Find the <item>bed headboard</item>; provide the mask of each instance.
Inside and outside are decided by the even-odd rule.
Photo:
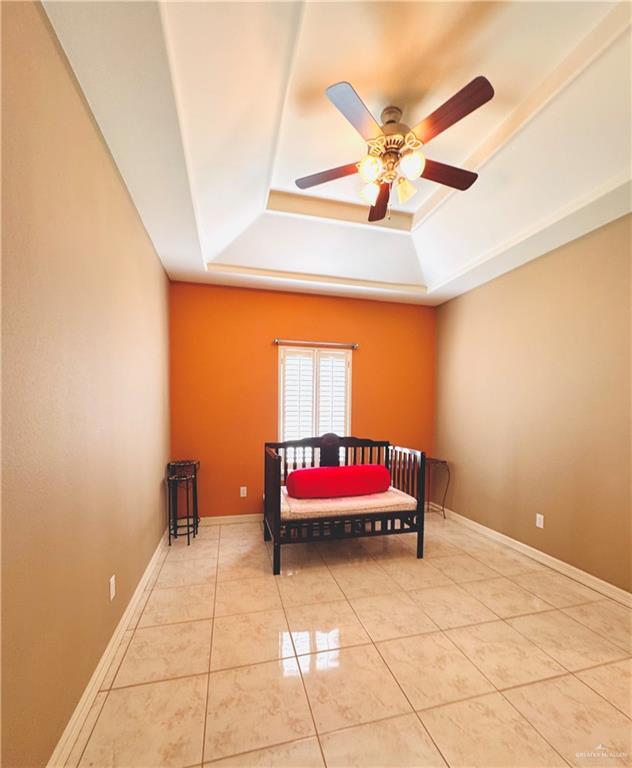
[[[383,464],[389,467],[389,442],[373,440],[351,436],[342,437],[330,432],[321,436],[281,442],[265,442],[265,448],[274,450],[281,457],[282,465],[282,478],[285,479],[290,471],[299,468],[319,466],[333,466],[361,464]]]

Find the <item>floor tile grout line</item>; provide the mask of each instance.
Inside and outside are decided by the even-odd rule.
[[[550,608],[552,609],[544,609],[540,611],[535,611],[526,613],[514,614],[507,616],[502,616],[494,612],[492,608],[483,603],[484,607],[493,612],[498,618],[497,620],[508,622],[510,620],[531,616],[536,616],[545,613],[549,613],[553,612],[558,609]],[[491,619],[486,621],[476,622],[474,624],[490,623]],[[459,627],[452,627],[449,629],[454,629]]]
[[[547,566],[542,567],[546,569],[544,574],[548,576],[552,575],[560,577],[562,580],[567,579],[582,588],[595,593],[598,597],[591,600],[582,601],[566,606],[555,606],[559,608],[564,607],[574,607],[577,605],[584,605],[593,602],[597,602],[602,600],[611,599],[601,593],[597,592],[577,581],[571,577],[566,575]],[[531,588],[522,585],[515,579],[530,575],[536,575],[542,573],[539,569],[532,572],[517,574],[506,577],[512,582],[525,591],[529,592],[542,600],[546,600]]]
[[[202,740],[201,759],[200,765],[204,765],[205,760],[206,740],[206,734],[208,718],[208,705],[210,692],[211,674],[211,668],[213,652],[213,638],[215,626],[216,614],[216,607],[219,563],[220,557],[222,525],[221,524],[218,531],[217,542],[216,575],[214,586],[212,605],[212,623],[207,676],[207,685],[206,698],[204,712],[204,723]]]
[[[536,563],[538,567],[532,570],[535,574],[543,570],[549,574],[556,574],[573,582],[579,586],[594,592],[600,596],[599,599],[607,600],[611,600],[619,605],[623,605],[612,598],[587,586],[573,577],[562,573],[526,554],[515,550],[507,545],[500,542],[493,541],[493,545],[501,547],[501,551],[506,551],[511,554],[516,554],[529,559]],[[527,571],[523,573],[509,574],[505,576],[513,581],[515,577],[525,575],[532,571]],[[487,544],[492,540],[484,536],[478,535],[481,540]],[[470,555],[482,562],[475,554]],[[530,592],[531,591],[519,584],[517,585]],[[587,601],[590,602],[597,602],[597,600]],[[539,597],[535,592],[531,593]],[[584,605],[589,603],[581,603]],[[488,567],[493,568],[493,566]]]
[[[479,671],[498,692],[502,692],[504,690],[510,690],[517,687],[522,687],[544,681],[574,674],[574,672],[568,668],[548,653],[545,649],[541,647],[533,640],[527,636],[520,632],[521,635],[535,648],[540,652],[543,653],[554,662],[564,669],[565,671],[557,675],[552,676],[531,681],[514,686],[502,687],[502,688],[497,686],[491,681],[480,667],[476,664],[475,660],[471,658],[453,641],[451,641],[458,649]],[[515,630],[515,628],[506,620],[510,619],[517,618],[525,616],[537,615],[541,613],[547,613],[556,611],[564,613],[563,609],[555,606],[550,607],[541,611],[536,611],[528,613],[522,614],[518,614],[506,617],[499,616],[498,619],[504,623],[511,628]],[[462,627],[455,627],[449,629],[457,629],[475,626],[485,623],[490,623],[493,621],[491,620],[487,622],[482,622],[469,625],[465,625]],[[589,605],[597,601],[592,600],[579,604],[582,605]],[[359,615],[356,613],[358,619],[368,633],[366,626],[362,621]],[[530,591],[524,588],[520,584],[516,584],[519,588],[528,593]],[[573,618],[575,617],[568,617],[574,619],[577,623],[589,629],[591,627],[586,627],[583,623],[578,621]],[[494,612],[489,606],[484,603],[481,603],[491,611]],[[530,593],[539,599],[543,599],[534,593]],[[417,633],[418,636],[425,635],[430,633]],[[351,599],[358,599],[346,597],[351,604]],[[584,671],[584,669],[589,669],[594,667],[589,667],[577,671]],[[381,656],[379,649],[376,644],[376,649]],[[614,660],[606,663],[614,663],[618,660]],[[351,606],[355,614],[355,609],[353,605]],[[385,659],[383,659],[386,665],[389,666]],[[501,574],[502,578],[509,578],[505,576]],[[417,635],[415,635],[405,636],[408,637],[413,637]],[[447,631],[440,628],[441,632]],[[332,575],[335,580],[335,574],[332,573]],[[402,637],[392,639],[403,639]],[[511,579],[507,579],[510,581],[515,584]],[[375,646],[375,641],[371,638],[373,642]],[[464,583],[473,583],[471,582],[461,582]],[[460,583],[457,583],[457,586],[460,586]],[[566,606],[569,607],[577,607],[575,606]],[[491,577],[495,579],[499,577]],[[481,579],[475,581],[483,581]],[[478,599],[473,596],[475,600]],[[446,639],[451,640],[449,637]],[[343,589],[343,593],[346,595]],[[600,664],[595,666],[601,666]],[[614,645],[613,643],[610,644]],[[390,672],[390,666],[389,669]]]
[[[314,734],[317,740],[323,764],[326,768],[327,765],[314,714],[305,683],[301,666],[298,657],[296,646],[293,635],[291,631],[286,609],[276,575],[274,581],[275,587],[281,604],[292,645],[294,649],[296,662],[305,698],[310,714],[314,730]]]
[[[119,648],[123,641],[126,633],[131,631],[131,636],[127,643],[124,651],[113,675],[111,684],[106,688],[100,688],[98,692],[108,691],[114,688],[114,683],[126,656],[127,652],[137,630],[133,629],[134,630],[125,630],[121,643],[119,643]],[[108,667],[108,672],[105,674],[109,674],[110,668],[112,667]],[[119,650],[117,646],[117,650],[115,653]]]
[[[276,748],[294,744],[316,738],[315,734],[311,735],[285,741],[278,742],[262,747],[258,747],[239,752],[233,753],[226,756],[215,758],[202,764],[202,765],[211,766],[220,761],[233,759],[233,758],[255,753],[263,750]]]
[[[406,594],[410,594],[413,592],[417,592],[430,589],[447,587],[451,588],[455,586],[460,589],[469,597],[493,614],[495,618],[469,624],[456,627],[440,628],[443,630],[460,628],[462,626],[473,626],[480,623],[489,623],[493,621],[503,620],[503,617],[499,616],[498,613],[486,605],[480,600],[463,589],[457,582],[452,585],[442,585],[435,587],[427,587],[416,590],[411,590]],[[423,606],[420,606],[425,613],[427,613],[423,608]],[[430,614],[426,614],[431,618]],[[417,600],[412,599],[417,603]]]
[[[522,616],[511,616],[503,620],[507,624],[518,632],[541,651],[551,658],[558,664],[565,669],[572,675],[578,672],[584,672],[587,670],[605,666],[609,664],[615,664],[620,661],[624,661],[629,658],[632,658],[632,653],[622,649],[611,642],[610,645],[626,654],[626,655],[618,659],[612,659],[594,664],[575,670],[570,669],[534,640],[516,627],[509,623],[510,619],[522,618]],[[539,611],[535,613],[523,614],[526,616],[538,616],[542,613],[552,613],[556,611],[559,613],[565,613],[561,608],[556,608],[552,611]],[[588,627],[580,622],[575,622],[582,627],[591,631],[601,640],[606,639]],[[583,605],[589,605],[592,603],[583,603]],[[570,615],[569,618],[574,618]]]
[[[554,753],[558,755],[565,763],[573,768],[572,763],[563,756],[559,750],[555,748],[549,740],[529,718],[521,712],[518,709],[508,697],[504,695],[503,690],[499,692],[503,698],[520,717],[525,720],[542,739],[546,743],[547,743]]]
[[[621,663],[622,662],[632,660],[632,652],[621,658],[603,662],[593,665],[587,667],[583,667],[579,669],[572,671],[571,674],[575,674],[583,672],[589,671],[603,667]]]
[[[545,565],[544,563],[539,563],[548,573],[548,575],[557,575],[563,579],[567,579],[583,589],[593,592],[599,596],[597,599],[590,600],[582,604],[588,604],[588,602],[597,602],[607,600],[626,608],[630,609],[630,606],[625,603],[621,602],[614,597],[605,594],[585,584],[572,576]],[[515,576],[523,576],[527,574],[518,574]],[[533,572],[535,573],[539,572],[539,569]],[[565,606],[568,607],[575,607],[574,605],[572,606]]]
[[[604,634],[598,631],[588,624],[566,612],[572,608],[586,607],[593,605],[597,602],[604,602],[602,601],[592,601],[590,602],[558,609],[563,613],[593,632],[600,637],[610,642],[610,644],[620,648],[626,652],[630,652],[631,656],[630,646],[623,648],[619,643],[614,641]],[[632,623],[632,611],[630,611],[630,619]]]
[[[499,578],[503,576],[492,568],[492,567],[478,561],[470,555],[466,555],[476,562],[477,564],[482,565],[489,568],[494,574],[490,576],[487,575],[461,581],[456,583],[470,583],[482,581],[487,581]],[[455,581],[454,577],[449,576],[442,571],[440,567],[437,566],[437,569],[444,575],[449,578],[451,578]],[[446,558],[439,557],[438,559],[444,559]]]
[[[298,657],[294,651],[290,654],[271,658],[259,659],[255,661],[242,663],[228,667],[213,668],[210,670],[210,674],[240,670],[260,664],[270,664],[274,662],[281,662],[286,661],[289,659],[297,659]]]
[[[531,727],[539,733],[543,739],[550,747],[565,763],[570,764],[565,759],[553,746],[528,719],[518,711],[508,699],[503,694],[503,690],[510,690],[508,689],[499,689],[475,663],[467,654],[463,651],[445,634],[443,630],[440,630],[446,639],[469,661],[478,669],[480,673],[487,681],[491,685],[495,692],[500,694],[504,700],[508,702],[517,713],[522,718],[531,725]],[[411,707],[412,703],[402,688],[393,672],[387,662],[382,655],[376,643],[372,642],[372,643],[380,657],[386,666],[404,696],[408,702]],[[435,746],[448,766],[450,765],[449,761],[441,751],[426,727],[423,722],[416,709],[413,706],[413,710],[424,728],[435,745]],[[537,649],[548,655],[545,651],[538,646],[529,638],[525,637],[527,641],[532,643]],[[538,680],[515,687],[523,687],[526,685],[530,685],[538,682],[542,682],[542,680]],[[351,607],[359,621],[365,626],[356,612],[354,607],[352,604]],[[573,673],[569,671],[555,677],[563,677]],[[510,626],[504,618],[500,617],[501,621]],[[457,703],[455,702],[450,702],[443,705],[437,705],[440,706],[447,706],[451,703]],[[471,698],[477,698],[482,695],[480,694],[477,696],[469,697]],[[427,711],[434,708],[428,708],[425,710],[420,711]],[[564,665],[559,665],[565,669]],[[335,576],[333,573],[332,575],[335,580]],[[560,664],[554,658],[553,660]],[[546,680],[552,678],[544,678]],[[488,694],[482,694],[483,695],[490,695]]]
[[[624,712],[616,705],[610,701],[601,693],[595,689],[588,683],[580,678],[576,672],[566,670],[565,672],[545,678],[498,689],[498,692],[503,694],[507,692],[530,687],[537,684],[550,682],[556,680],[572,677],[589,688],[609,705],[616,709],[628,720],[632,722],[632,718]],[[525,715],[521,715],[527,719],[535,728],[535,726]],[[591,666],[588,670],[596,668]],[[579,672],[587,671],[582,669]],[[613,664],[618,662],[609,662]]]
[[[342,727],[323,732],[322,736],[328,736],[332,734],[337,734],[352,730],[360,727],[382,723],[404,717],[414,716],[418,713],[413,709],[411,712],[401,713],[371,720],[358,724],[346,725]]]
[[[511,554],[516,554],[528,558],[537,564],[537,568],[527,571],[523,573],[503,575],[523,590],[530,592],[540,599],[544,599],[539,595],[516,581],[514,579],[533,573],[535,574],[543,571],[548,575],[555,575],[573,582],[581,588],[594,592],[598,597],[593,599],[566,606],[554,606],[559,610],[566,608],[577,607],[581,605],[587,605],[594,602],[609,601],[628,609],[629,607],[613,598],[587,586],[573,577],[562,573],[536,560],[529,555],[514,550],[501,542],[494,541],[494,545],[501,547],[501,551],[507,551]],[[478,536],[484,543],[489,543],[489,538],[482,536]]]
[[[541,683],[548,682],[552,680],[560,679],[574,674],[563,666],[563,671],[549,676],[513,685],[503,686],[496,690],[501,693],[527,687]]]
[[[415,632],[408,634],[378,639],[374,639],[371,635],[365,624],[354,609],[355,614],[366,633],[369,639],[365,641],[360,641],[334,648],[313,651],[313,650],[301,652],[294,650],[290,655],[278,656],[260,660],[211,669],[211,673],[243,668],[254,664],[267,663],[286,658],[299,657],[310,655],[317,653],[339,650],[346,648],[357,647],[372,644],[413,638],[431,634],[444,633],[502,622],[513,628],[504,618],[500,617],[472,623],[447,627],[436,626],[423,632]],[[353,608],[350,601],[364,598],[350,598],[345,597],[341,599],[327,600],[296,606],[287,606],[288,610],[299,608],[345,603]],[[271,608],[258,611],[253,611],[214,617],[218,619],[255,615],[283,610],[282,608]],[[212,617],[205,618],[144,627],[140,627],[139,630],[148,629],[155,629],[165,626],[174,626],[185,623],[199,623],[207,621],[212,621]],[[183,677],[193,676],[204,673],[194,673],[170,678],[161,678],[118,687],[111,686],[112,689],[119,689],[164,680],[179,679]],[[576,671],[584,671],[598,667],[623,661],[632,657],[632,654],[621,658],[608,661],[582,668]],[[564,666],[536,643],[528,637],[520,633],[522,637],[542,653],[548,656],[556,663]],[[433,621],[429,615],[425,614],[421,606],[415,605],[429,620]],[[563,668],[567,671],[561,674],[573,674],[571,670]],[[110,688],[103,688],[100,692],[108,691]],[[378,595],[375,597],[385,597],[388,595]],[[522,683],[516,685],[526,685],[531,683]],[[474,661],[468,656],[469,660],[476,665]],[[525,615],[539,615],[535,613]],[[464,653],[466,652],[459,648]]]
[[[600,642],[605,642],[611,646],[616,650],[625,653],[624,651],[595,632],[566,614],[565,615],[561,609],[556,609],[553,611],[545,611],[534,614],[528,614],[528,616],[537,616],[543,613],[549,614],[556,612],[564,616],[566,616],[584,630],[592,633]],[[506,620],[510,626],[536,645],[542,650],[549,654],[556,661],[563,666],[566,666],[559,661],[549,652],[538,643],[532,639],[522,630],[518,627],[513,627],[513,625],[509,623],[509,619]],[[611,659],[610,662],[614,662],[618,660],[622,660],[628,656],[627,655],[618,659]],[[600,666],[601,664],[610,663],[607,661],[593,666]],[[510,619],[519,618],[523,618],[521,617],[510,617]],[[587,669],[591,667],[581,668],[583,669]]]
[[[142,626],[138,626],[134,631],[148,629],[154,629],[162,627],[172,626],[211,620],[214,618],[212,612],[210,615],[192,618],[187,618],[175,621],[171,621],[155,624],[150,624]]]
[[[513,614],[505,616],[500,616],[501,619],[506,620],[521,618],[529,616],[535,616],[547,613],[558,612],[562,609],[551,607],[535,611],[530,611],[525,613],[521,613]]]
[[[94,706],[94,702],[100,693],[105,693],[105,698],[88,736],[75,764],[78,767],[80,764],[86,749],[92,737],[92,735],[96,727],[98,721],[104,708],[109,696],[110,691],[109,689],[105,691],[99,691],[95,697],[90,709]],[[77,742],[81,733],[81,728],[74,742],[71,750],[69,754],[69,758]],[[64,765],[69,766],[68,758]]]
[[[166,590],[184,589],[195,586],[203,586],[207,584],[211,584],[215,582],[215,577],[209,577],[201,581],[193,581],[180,584],[176,585],[162,586],[157,583],[155,588],[161,591]]]
[[[435,747],[438,753],[447,765],[450,765],[445,756],[421,720],[407,695],[388,664],[381,654],[379,649],[371,637],[371,644],[380,658],[411,709],[413,714],[415,715]],[[348,598],[347,599],[357,619],[370,637],[368,630]],[[426,615],[424,611],[420,608],[421,612]],[[335,576],[331,574],[334,579],[335,581]],[[365,722],[360,725],[365,725]],[[338,585],[341,590],[342,588]],[[402,715],[397,715],[401,717]]]
[[[522,592],[530,598],[535,598],[544,603],[552,609],[557,608],[554,605],[538,595],[530,591],[513,581],[511,577],[504,575],[498,575],[491,578],[471,580],[459,582],[460,585],[477,584],[492,581],[498,581],[501,579],[510,583],[513,588],[517,589],[518,592]]]
[[[599,663],[584,667],[578,668],[579,669],[568,670],[570,674],[574,674],[588,671],[604,666],[621,662],[629,660],[632,658],[632,655],[628,654],[619,658],[612,659],[608,661]]]
[[[165,682],[171,682],[185,679],[202,677],[207,675],[208,673],[204,671],[196,672],[176,675],[154,679],[145,680],[111,688],[108,692],[122,691],[147,686],[154,685]]]
[[[441,633],[457,648],[498,691],[505,690],[515,687],[519,687],[555,677],[573,674],[563,664],[552,657],[548,652],[541,648],[532,640],[526,636],[522,635],[524,639],[538,651],[542,653],[562,668],[564,672],[545,678],[540,678],[513,686],[499,687],[489,679],[483,669],[477,664],[475,660],[468,655],[466,651],[457,644],[447,633],[464,629],[470,629],[474,627],[495,623],[502,623],[513,629],[504,618],[499,618],[466,625],[461,625],[456,627],[442,628],[437,626],[433,629],[426,632],[419,632],[406,635],[399,635],[395,637],[382,639],[377,641],[371,638],[372,643],[376,645],[382,643],[407,639]],[[355,610],[355,606],[351,605],[358,619],[370,636],[369,630]],[[426,614],[420,606],[419,608],[423,614],[432,621],[431,617]],[[367,645],[365,643],[356,645]],[[388,662],[385,661],[388,667]]]
[[[595,688],[588,682],[579,677],[577,673],[570,673],[576,680],[586,686],[597,695],[602,699],[609,705],[619,712],[632,724],[632,716],[624,711],[616,704],[605,697],[604,694],[599,691]],[[586,671],[588,670],[580,670],[580,672]],[[593,668],[588,669],[595,669],[595,667],[591,667]],[[611,663],[617,663],[616,661]]]
[[[481,670],[477,667],[483,676],[490,684],[494,689],[494,691],[502,696],[504,700],[508,702],[518,714],[518,715],[531,725],[531,726],[536,732],[540,733],[535,727],[533,723],[532,723],[514,707],[513,706],[509,700],[503,694],[502,690],[497,687],[483,672],[482,670]],[[430,733],[424,724],[422,719],[417,710],[414,711],[417,715],[424,728],[425,728],[436,747],[439,749],[431,734]],[[454,643],[450,641],[463,654],[468,660],[476,666],[472,660]],[[476,696],[469,697],[469,699],[465,699],[465,700],[469,700],[473,699],[478,698],[481,696],[489,695],[493,692],[491,692],[487,694],[480,694]],[[557,750],[549,743],[547,739],[546,739],[540,734],[544,740],[551,748],[557,754],[559,754]],[[444,759],[447,764],[450,765],[449,761],[447,759],[440,750],[439,751],[440,753]],[[458,703],[456,702],[451,702],[441,705],[437,705],[440,706],[448,706],[451,704]],[[421,711],[428,711],[437,707],[432,707],[424,710],[418,710]],[[561,759],[563,759],[568,765],[568,761],[565,760],[562,755],[559,755]],[[506,620],[501,618],[501,621],[508,623],[505,621]],[[384,659],[384,663],[388,665],[386,661]],[[447,638],[447,635],[444,634],[448,640],[451,638]],[[378,648],[378,652],[379,654],[379,650]],[[528,637],[527,640],[529,639]]]
[[[170,551],[165,558],[164,565],[175,565],[176,563],[185,562],[189,563],[201,561],[208,561],[209,557],[215,561],[218,557],[218,540],[205,540],[204,544],[199,546],[197,550],[193,551],[189,554],[184,548]],[[210,551],[211,549],[210,544],[213,544],[212,549],[216,550],[216,554],[211,555]],[[202,552],[202,547],[209,550],[208,552]],[[197,546],[194,542],[190,546],[194,548]]]
[[[529,687],[528,686],[549,680],[556,679],[563,677],[572,676],[579,681],[584,683],[591,690],[593,690],[591,686],[587,683],[586,683],[577,676],[577,673],[600,667],[611,665],[629,658],[627,654],[624,658],[607,661],[587,667],[575,671],[569,670],[561,674],[538,680],[531,681],[517,685],[504,688],[499,688],[492,683],[495,690],[502,694],[505,691],[513,690],[515,688]],[[468,625],[461,625],[465,628],[493,622],[500,620],[507,624],[511,627],[508,623],[508,619],[518,618],[524,616],[537,615],[541,613],[549,613],[555,611],[565,614],[565,609],[575,607],[581,605],[589,605],[596,602],[602,602],[607,601],[616,603],[616,601],[612,601],[606,596],[600,594],[598,600],[591,600],[569,606],[565,606],[561,607],[553,606],[549,609],[526,614],[518,614],[514,616],[504,617],[499,616],[497,619],[493,619],[483,622],[479,622]],[[385,664],[392,676],[395,677],[387,663],[380,653],[376,645],[379,641],[375,641],[368,632],[365,625],[359,617],[353,605],[351,605],[351,600],[340,586],[332,571],[332,566],[335,567],[344,564],[342,563],[332,563],[331,565],[323,560],[323,564],[327,569],[331,576],[339,587],[341,589],[344,601],[349,605],[360,624],[367,632],[370,641],[366,643],[358,643],[351,646],[343,646],[346,647],[356,647],[366,645],[373,645],[376,649],[382,660]],[[156,588],[161,589],[168,589],[171,587],[159,587],[158,582],[159,574],[167,561],[168,553],[166,553],[159,564],[158,573],[154,579],[152,576],[152,586],[145,590],[150,593],[147,599]],[[98,692],[105,693],[105,697],[101,709],[89,736],[79,759],[81,759],[86,747],[89,742],[97,722],[106,703],[111,690],[118,690],[111,687]],[[312,710],[311,709],[311,703],[309,700],[305,686],[304,680],[302,680],[304,690],[314,725],[315,735],[318,741],[324,761],[324,755],[318,732]],[[129,646],[137,630],[142,628],[138,626],[146,605],[146,600],[145,605],[140,612],[139,616],[133,624],[133,626],[129,626],[129,630],[125,631],[131,631],[132,635],[128,644]],[[499,574],[499,576],[489,577],[486,579],[478,579],[475,581],[480,581],[501,578],[505,578],[525,591],[530,592],[521,585],[515,582],[512,577],[507,576],[504,574]],[[380,569],[385,572],[387,576],[389,575],[387,570],[378,559],[369,553],[369,562],[377,564]],[[219,569],[219,557],[216,557],[216,577],[214,583],[214,587],[213,602],[216,598],[218,581],[217,578],[217,573]],[[616,706],[597,691],[593,691],[603,700],[618,711],[620,711]],[[534,645],[539,650],[547,655],[549,655],[544,649],[539,647],[533,640],[525,635],[523,635],[527,641]],[[212,635],[214,628],[214,621],[212,622],[211,639],[211,651],[209,654],[209,682],[210,680],[210,667],[212,655]],[[281,597],[281,606],[284,613],[286,622],[289,629],[289,623],[285,604]],[[294,655],[297,659],[307,654],[299,654],[296,648],[293,637],[292,638],[292,646],[294,649]],[[320,601],[316,603],[313,603],[313,605],[323,604],[335,602],[342,602],[342,598],[338,598],[338,600],[332,600]],[[591,631],[594,632],[590,627],[577,620],[572,616],[568,616],[578,624]],[[115,672],[114,677],[117,675],[121,665],[127,653],[127,647]],[[205,711],[205,730],[206,728],[206,721],[208,714],[208,699],[209,683],[207,683],[207,705]],[[416,633],[412,635],[402,636],[393,639],[400,639],[400,637],[407,637],[422,636],[429,633],[427,632],[423,632],[421,633]],[[395,715],[388,718],[381,718],[375,721],[369,721],[369,723],[362,723],[361,725],[369,724],[371,722],[378,722],[384,719],[390,719],[396,717],[400,717],[403,715]],[[439,631],[443,633],[452,629],[458,629],[462,627],[451,628],[446,630],[439,628],[436,630],[430,630],[430,633],[433,633]],[[342,730],[344,730],[358,726],[346,726],[340,729],[336,729],[332,732],[336,732]],[[453,582],[454,585],[462,588],[462,583],[473,583],[471,582]],[[283,743],[291,743],[303,740],[311,737],[303,737],[303,739],[294,739],[288,742]],[[148,681],[137,684],[140,685],[149,684],[153,682],[160,682],[160,679],[155,681]],[[476,666],[475,662],[471,659],[459,648],[459,649],[466,657],[470,661]],[[403,593],[407,595],[407,591],[398,584],[396,585],[401,589]],[[416,714],[419,719],[419,712],[412,707],[412,711]],[[436,705],[437,706],[447,706],[451,703],[457,703],[455,702],[449,702],[448,704]],[[422,613],[426,614],[422,607],[417,604]],[[479,695],[469,698],[477,698],[482,695],[489,695],[487,694],[477,694]],[[245,579],[233,579],[228,581],[242,581]],[[410,704],[407,695],[402,691],[403,695]],[[421,711],[428,711],[436,707],[431,707]],[[208,619],[195,619],[191,621],[199,621],[206,620]],[[277,591],[280,597],[280,591],[278,587],[278,581],[277,583]],[[418,591],[425,588],[417,588],[414,590],[409,591]],[[254,613],[260,613],[260,611],[249,612],[245,614]],[[299,669],[302,679],[302,672],[299,664]],[[395,679],[396,684],[401,688],[396,678]],[[534,727],[535,727],[526,717],[525,719]],[[185,622],[172,622],[175,623],[189,623],[189,621]],[[155,627],[160,626],[166,626],[164,625],[150,625]],[[197,675],[188,675],[184,677],[192,677]],[[628,716],[622,712],[622,715],[627,718]],[[205,739],[203,736],[203,750]],[[480,670],[481,674],[485,677],[484,673]],[[233,615],[245,615],[243,614],[230,614]],[[323,558],[319,551],[319,557]],[[302,602],[300,606],[301,608],[304,604]],[[249,752],[258,750],[248,750]],[[179,560],[175,560],[174,562],[179,562]],[[185,587],[190,585],[181,585]],[[559,664],[556,659],[553,660]],[[246,667],[251,665],[242,665]],[[231,667],[227,667],[226,669],[231,669]],[[625,653],[624,649],[620,650]],[[353,563],[349,563],[349,565],[353,565]],[[534,596],[539,597],[539,594]],[[172,678],[175,679],[182,679],[180,678]],[[520,712],[519,714],[524,717]],[[544,740],[549,743],[545,738]],[[219,546],[219,540],[218,542],[218,548]],[[268,560],[269,558],[269,552],[268,554]],[[519,576],[524,574],[518,574]],[[431,586],[426,588],[432,588]],[[357,597],[352,599],[358,599]],[[559,665],[563,667],[565,665]],[[422,726],[424,727],[422,721]],[[431,616],[430,619],[432,621]],[[330,731],[326,732],[330,733]],[[441,755],[440,749],[439,751]],[[203,756],[202,760],[204,760]]]
[[[431,740],[435,743],[419,715],[423,713],[461,703],[479,698],[483,698],[500,692],[492,691],[484,694],[478,694],[444,704],[437,705],[425,709],[417,710],[401,714],[391,715],[357,724],[349,725],[321,732],[321,736],[328,736],[334,734],[338,734],[368,725],[373,725],[404,717],[416,716]],[[211,765],[216,762],[257,752],[266,749],[272,749],[277,747],[317,738],[317,734],[307,736],[280,742],[275,742],[264,747],[259,747],[232,754],[228,756],[220,757],[205,763],[205,765]],[[437,748],[438,752],[443,756],[442,752]],[[520,712],[522,719],[526,719]],[[446,765],[450,765],[446,759]],[[195,766],[200,765],[196,762]]]
[[[471,701],[502,693],[503,692],[494,686],[494,690],[468,695],[457,699],[426,707],[421,707],[414,710],[418,715],[422,715],[426,713]]]
[[[572,608],[582,608],[588,605],[593,605],[596,603],[613,602],[617,605],[622,605],[608,597],[604,597],[597,600],[588,600],[578,603],[574,603],[567,605],[560,606],[549,603],[550,608],[545,608],[540,611],[531,611],[528,613],[522,613],[511,616],[503,617],[515,619],[521,616],[533,616],[538,613],[545,613],[553,611],[560,611],[565,612]],[[504,576],[504,578],[530,595],[545,603],[547,602],[543,597],[531,591],[514,581],[512,576]],[[482,581],[492,581],[496,579],[478,579],[475,581],[470,581],[458,582],[457,585],[480,583]],[[422,589],[431,589],[431,587],[421,587],[419,591]],[[523,576],[527,574],[521,573],[516,576]],[[480,598],[475,598],[481,603]],[[589,630],[588,625],[584,624]],[[581,624],[584,622],[578,622]]]
[[[549,651],[527,635],[522,631],[510,623],[510,619],[518,618],[522,618],[522,616],[518,617],[509,617],[503,620],[510,628],[517,632],[530,643],[564,669],[565,669],[567,674],[574,674],[574,671],[569,668],[559,660],[552,655]],[[525,614],[525,616],[537,616],[541,613],[551,613],[555,611],[546,611],[529,614]],[[612,663],[617,660],[616,659],[609,662],[603,662],[603,664]],[[561,612],[560,609],[553,609],[556,611]],[[592,666],[584,669],[593,668]],[[596,666],[601,666],[601,664],[597,664]],[[516,688],[521,686],[512,686]],[[523,684],[528,686],[529,683]],[[578,671],[583,671],[583,669]]]
[[[217,541],[217,557],[215,565],[216,570],[212,601],[212,611],[211,630],[209,642],[209,655],[207,673],[207,681],[205,702],[204,711],[204,722],[202,735],[201,754],[201,765],[204,764],[206,745],[206,736],[208,716],[208,708],[210,692],[210,687],[211,667],[213,651],[213,642],[215,626],[215,607],[217,592],[217,579],[219,566],[219,562],[221,538],[221,525],[218,530]]]
[[[555,677],[562,676],[570,673],[571,671],[544,649],[537,645],[533,640],[518,632],[531,646],[547,657],[554,663],[561,667],[565,671],[545,678],[541,678],[512,686],[498,686],[494,683],[492,683],[496,689],[500,691],[531,684]],[[479,671],[491,682],[477,662],[467,654],[467,652],[458,646],[457,642],[453,640],[452,641]],[[505,619],[501,619],[502,623],[511,629],[517,632]],[[470,625],[469,627],[455,628],[456,630],[470,628],[477,625]]]
[[[511,552],[511,549],[507,547],[510,553],[519,555],[519,557],[523,557],[527,558],[532,562],[536,564],[535,568],[526,569],[525,573],[534,572],[538,572],[542,564],[537,561],[529,556],[521,553],[515,553]],[[487,566],[489,564],[483,559],[486,555],[478,555],[473,553],[470,555]],[[502,550],[498,553],[504,555],[508,553]],[[495,570],[491,564],[487,567],[489,567]],[[514,575],[522,575],[520,572]],[[506,547],[506,544],[501,546]]]
[[[457,627],[446,627],[442,628],[440,627],[437,629],[448,630],[455,629],[464,628],[468,626],[476,626],[480,624],[487,623],[500,620],[503,621],[524,616],[533,615],[537,615],[538,613],[542,613],[555,611],[559,611],[560,609],[553,607],[549,609],[545,609],[544,611],[538,611],[530,613],[524,614],[517,614],[507,617],[500,616],[496,619],[489,620],[485,622],[475,622],[471,624],[467,625],[461,625]],[[535,644],[530,638],[525,638],[530,642],[538,647],[539,650],[545,653],[547,653],[546,651]],[[245,615],[251,613],[257,613],[260,611],[249,611],[242,614],[230,614],[233,615]],[[344,599],[349,602],[352,599],[359,599],[357,598],[348,598],[343,591]],[[320,602],[313,604],[324,604],[330,602],[336,602],[334,601],[329,600]],[[406,635],[404,636],[398,636],[401,637],[408,637],[412,635]],[[297,652],[296,656],[301,655],[306,655],[304,654],[300,654]],[[326,566],[330,572],[331,574],[331,569],[327,566]],[[413,633],[416,634],[427,634],[425,633]],[[475,597],[471,596],[473,599],[477,599]],[[402,591],[406,594],[405,590]],[[433,631],[439,631],[437,630],[430,630]],[[391,639],[397,639],[395,638],[388,638]],[[591,604],[590,602],[585,604]],[[372,642],[374,640],[371,638]],[[332,575],[333,578],[333,572]]]
[[[367,626],[363,623],[361,618],[358,614],[351,602],[351,599],[342,588],[331,569],[327,566],[331,576],[334,580],[345,597],[357,620],[364,629],[370,639],[370,644],[382,660],[391,676],[407,702],[411,708],[413,713],[415,712],[414,708],[396,678],[389,666],[385,662],[368,630]],[[438,750],[442,757],[443,759],[443,754]],[[362,723],[359,725],[364,725],[367,723]],[[351,727],[358,727],[357,726],[349,726]]]

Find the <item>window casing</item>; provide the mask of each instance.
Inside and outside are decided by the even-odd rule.
[[[351,434],[351,387],[352,357],[351,350],[334,350],[326,348],[291,347],[279,347],[279,441],[296,440],[332,432],[342,436]]]

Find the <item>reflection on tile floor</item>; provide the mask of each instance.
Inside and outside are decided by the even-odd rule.
[[[416,561],[414,536],[285,547],[282,576],[272,577],[269,547],[263,542],[260,524],[204,526],[190,548],[180,541],[163,552],[74,745],[67,765],[103,768],[204,768],[238,766],[243,768],[468,767],[632,765],[632,611],[513,550],[469,531],[463,526],[430,512],[427,516],[427,559]]]

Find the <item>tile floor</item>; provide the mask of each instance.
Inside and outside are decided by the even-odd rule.
[[[285,547],[281,577],[272,577],[269,551],[258,524],[205,526],[189,549],[181,540],[164,551],[72,751],[68,765],[133,768],[208,766],[268,766],[277,768],[449,766],[491,768],[632,765],[632,611],[506,547],[432,513],[427,514],[426,558],[416,561],[414,535]]]

